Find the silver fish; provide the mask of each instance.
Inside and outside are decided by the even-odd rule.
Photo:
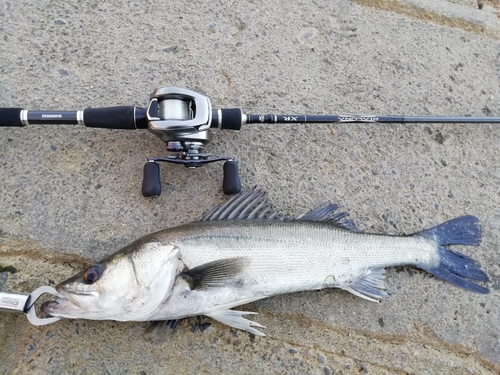
[[[263,192],[258,189],[234,197],[224,205],[216,208],[196,222],[160,231],[143,237],[73,277],[56,286],[56,290],[64,297],[44,304],[43,310],[54,317],[126,321],[146,321],[175,320],[191,316],[204,315],[222,323],[259,335],[263,335],[258,329],[261,325],[244,317],[252,312],[232,310],[236,306],[280,294],[327,288],[340,288],[372,301],[389,297],[384,284],[385,267],[407,265],[417,267],[455,285],[476,293],[489,293],[488,289],[476,284],[472,280],[482,282],[488,281],[488,277],[471,258],[448,249],[449,244],[478,245],[481,234],[478,218],[471,216],[462,216],[430,229],[412,235],[392,236],[359,232],[353,222],[346,219],[346,213],[337,212],[338,205],[327,204],[297,218],[284,218],[269,206]]]

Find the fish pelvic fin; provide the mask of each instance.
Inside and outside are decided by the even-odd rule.
[[[209,317],[222,323],[235,328],[247,331],[255,335],[260,336],[264,336],[266,335],[253,327],[266,328],[255,321],[248,320],[242,316],[247,315],[258,314],[254,312],[242,311],[227,309],[225,310],[221,310],[206,314]]]
[[[265,327],[254,321],[249,320],[243,317],[246,315],[255,315],[255,312],[245,311],[231,310],[232,307],[243,305],[261,299],[267,298],[267,296],[260,296],[243,299],[217,306],[208,311],[204,312],[203,314],[219,322],[238,329],[244,330],[258,336],[266,336],[254,327],[265,328]]]
[[[177,329],[180,323],[184,319],[172,319],[174,320],[160,321],[153,321],[149,322],[145,330],[143,335],[145,339],[153,343],[158,344],[166,342],[170,337]]]
[[[438,265],[432,267],[422,264],[417,266],[422,269],[445,281],[462,288],[476,293],[485,294],[489,293],[489,289],[481,286],[469,280],[484,282],[489,281],[489,277],[480,268],[473,259],[463,254],[448,249],[447,246],[456,244],[478,246],[480,242],[481,234],[481,230],[478,218],[471,215],[466,215],[450,220],[436,227],[414,234],[435,240],[438,244],[438,252],[440,261]]]
[[[373,302],[380,302],[379,300],[384,298],[388,298],[389,296],[385,290],[386,290],[385,282],[384,282],[386,270],[384,268],[380,269],[368,270],[367,274],[349,284],[348,286],[343,288],[345,290],[355,295]]]

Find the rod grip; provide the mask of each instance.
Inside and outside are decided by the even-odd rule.
[[[146,113],[144,109],[131,106],[119,106],[115,107],[95,108],[88,108],[83,111],[83,121],[86,127],[116,129],[130,129],[134,130],[138,128],[147,128]]]
[[[22,108],[0,108],[0,127],[21,127],[25,126],[21,121],[20,114],[22,110]]]
[[[236,108],[232,109],[221,109],[222,115],[221,129],[223,129],[240,130],[242,125],[242,113],[241,109]]]

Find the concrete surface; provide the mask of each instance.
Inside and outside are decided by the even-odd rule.
[[[393,234],[412,233],[466,213],[481,217],[484,238],[479,248],[457,247],[478,261],[491,278],[489,295],[470,294],[415,269],[403,268],[389,270],[386,282],[393,297],[377,305],[336,290],[285,295],[253,303],[249,308],[260,313],[256,320],[266,326],[264,338],[257,338],[214,322],[205,332],[193,332],[188,321],[162,343],[150,342],[143,334],[145,324],[63,320],[50,326],[33,327],[23,315],[0,314],[0,374],[154,374],[158,373],[405,374],[497,374],[500,370],[500,153],[499,125],[348,125],[247,126],[239,132],[215,132],[207,150],[215,155],[234,155],[239,162],[243,189],[261,185],[280,212],[299,213],[329,199],[343,205],[362,230]],[[308,0],[296,1],[144,1],[0,1],[0,106],[66,110],[113,105],[146,105],[151,89],[169,84],[203,92],[220,108],[241,107],[248,113],[377,114],[500,116],[500,59],[498,2],[485,0],[481,10],[464,2]],[[108,131],[69,126],[32,126],[20,129],[0,128],[0,264],[17,268],[17,273],[1,272],[0,288],[27,292],[41,285],[52,285],[146,233],[196,219],[202,212],[227,199],[221,192],[222,166],[215,164],[191,171],[179,166],[161,165],[164,193],[159,198],[144,199],[140,192],[143,164],[147,156],[166,156],[162,142],[146,131]]]

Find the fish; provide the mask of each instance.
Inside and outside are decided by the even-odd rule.
[[[396,266],[411,266],[424,270],[440,279],[469,291],[484,294],[490,291],[477,283],[490,281],[488,276],[472,258],[449,249],[450,245],[480,245],[481,228],[477,217],[470,215],[458,217],[435,227],[412,234],[396,236],[361,232],[345,212],[339,211],[340,205],[327,203],[297,217],[288,217],[275,211],[268,202],[266,195],[261,189],[253,189],[235,196],[223,205],[218,206],[197,221],[162,230],[142,237],[56,286],[56,290],[62,297],[44,304],[41,309],[51,316],[63,318],[126,321],[163,321],[172,322],[192,316],[206,316],[226,325],[258,335],[265,335],[257,329],[265,327],[247,317],[255,312],[234,310],[235,307],[281,294],[332,288],[339,288],[370,301],[378,302],[390,296],[384,282],[386,268]]]

